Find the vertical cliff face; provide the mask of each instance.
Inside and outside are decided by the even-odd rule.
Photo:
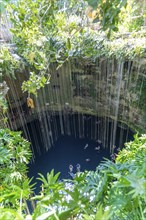
[[[146,129],[146,125],[145,121],[146,117],[146,59],[139,59],[131,61],[118,61],[101,58],[94,63],[87,60],[75,60],[75,59],[65,63],[62,67],[57,70],[55,63],[51,68],[51,82],[39,91],[37,97],[33,97],[35,102],[35,108],[33,117],[25,117],[25,123],[38,117],[41,112],[50,111],[57,113],[76,112],[83,114],[95,115],[99,117],[107,117],[121,123],[121,126],[129,125],[133,130],[137,129],[143,131]],[[17,81],[13,80],[6,80],[10,89],[7,97],[11,111],[14,109],[21,113],[26,102],[27,94],[21,92],[21,85],[23,80],[27,78],[27,73],[17,77]],[[16,127],[20,127],[22,120],[17,120]]]
[[[57,111],[62,110],[66,111],[70,110],[74,112],[86,113],[87,114],[96,115],[100,117],[108,117],[115,120],[132,127],[134,129],[145,130],[146,102],[146,60],[142,59],[130,61],[119,62],[115,60],[108,60],[100,59],[94,63],[90,63],[90,61],[74,60],[63,65],[57,72],[55,66],[52,71],[52,75],[51,82],[44,90],[40,92],[39,96],[39,100],[41,100],[41,106],[47,103],[50,110],[52,109]]]
[[[120,62],[113,60],[100,60],[94,64],[77,62],[72,65],[72,71],[73,97],[73,108],[84,111],[90,114],[96,114],[99,116],[104,116],[109,117],[115,120],[120,121],[129,125],[133,127],[141,129],[145,129],[146,99],[146,60],[142,59],[131,61]]]

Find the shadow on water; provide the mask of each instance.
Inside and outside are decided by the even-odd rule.
[[[35,133],[35,137],[30,140],[35,147],[36,140],[37,138],[37,143],[40,147],[40,155],[37,151],[37,148],[34,148],[35,159],[34,163],[32,160],[29,166],[29,171],[28,176],[30,177],[34,176],[33,182],[37,182],[36,188],[35,192],[38,193],[40,189],[40,182],[36,178],[38,177],[38,173],[41,173],[46,176],[47,172],[49,172],[54,168],[55,173],[60,172],[60,179],[71,178],[69,171],[69,164],[73,165],[74,168],[72,173],[76,173],[76,165],[79,164],[81,165],[81,171],[90,170],[96,170],[96,168],[103,159],[106,158],[111,159],[111,155],[110,148],[105,148],[102,142],[99,141],[86,136],[81,138],[77,134],[76,136],[72,134],[70,136],[65,134],[62,136],[60,132],[56,141],[54,141],[53,146],[47,151],[44,150],[43,144],[41,140],[41,135],[38,129],[38,121],[33,121],[32,123],[27,125],[31,137],[35,129],[36,129]],[[133,134],[131,130],[122,129],[122,140],[120,141],[121,145],[120,148],[124,147],[125,142],[133,139]],[[115,145],[116,147],[114,151],[116,153],[119,146],[119,140],[121,132],[121,128],[118,126],[116,134],[116,141]],[[91,129],[91,123],[89,127],[85,126],[85,131]],[[109,143],[110,141],[111,132],[109,135]],[[109,123],[109,129],[111,126]]]

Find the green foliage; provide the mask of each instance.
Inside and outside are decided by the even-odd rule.
[[[117,0],[110,0],[106,1],[102,0],[87,0],[88,4],[91,6],[94,11],[93,23],[94,22],[100,22],[100,24],[103,30],[106,31],[108,36],[110,36],[112,32],[116,32],[118,31],[121,33],[128,31],[129,32],[141,30],[142,27],[144,23],[145,13],[145,2],[143,1],[138,2],[135,0],[121,0],[123,1]]]
[[[119,16],[119,31],[122,32],[133,32],[141,30],[142,27],[144,23],[145,13],[146,8],[145,5],[144,1],[139,2],[139,4],[137,4],[137,1],[133,0],[128,0],[127,3],[127,7],[122,9]]]
[[[36,206],[31,215],[32,219],[40,220],[44,219],[51,220],[80,219],[87,220],[97,220],[101,219],[112,220],[127,220],[125,219],[134,220],[145,219],[146,215],[145,208],[146,200],[145,196],[146,186],[146,170],[145,166],[146,144],[146,134],[139,137],[136,134],[134,141],[127,143],[125,148],[119,153],[115,163],[108,160],[103,161],[97,168],[96,171],[86,171],[82,173],[78,173],[73,180],[68,180],[58,181],[59,173],[54,175],[54,170],[47,174],[46,178],[40,174],[38,179],[42,182],[42,189],[39,194],[31,198],[31,200],[36,201]],[[32,193],[32,186],[30,186],[30,181],[26,178],[22,183],[19,179],[19,184],[16,184],[16,179],[10,187],[3,177],[4,181],[0,189],[0,200],[1,204],[0,213],[3,218],[9,219],[13,217],[13,219],[24,219],[25,215],[21,211],[26,209],[26,203],[23,202],[23,199],[28,199],[30,194]],[[13,152],[12,148],[5,148],[0,151],[1,164],[5,164],[9,163],[11,157],[12,159]],[[7,130],[5,136],[3,131],[2,137],[3,142],[10,143],[12,138]],[[17,134],[14,143],[19,145],[20,134]],[[13,176],[9,174],[9,180]],[[15,157],[17,158],[18,150]],[[12,135],[15,136],[13,131]]]
[[[9,129],[0,129],[0,213],[1,219],[24,219],[22,213],[24,209],[25,211],[26,205],[25,199],[26,200],[28,200],[33,191],[32,191],[34,185],[29,184],[31,183],[31,179],[27,178],[27,164],[29,163],[31,156],[30,146],[29,142],[22,138],[21,136],[21,132],[10,131]]]
[[[28,92],[36,95],[37,95],[37,90],[38,90],[43,87],[46,85],[44,84],[49,84],[50,82],[50,74],[46,75],[48,74],[44,74],[38,75],[33,72],[32,73],[31,71],[30,76],[28,81],[24,81],[22,85],[22,90],[25,91],[30,91]]]
[[[87,6],[87,2],[79,2],[75,0],[66,1],[65,3],[54,0],[49,2],[46,0],[41,1],[39,0],[31,0],[27,1],[23,0],[19,0],[16,4],[11,4],[8,8],[11,15],[11,20],[13,24],[13,28],[11,30],[13,34],[13,39],[16,44],[18,54],[25,65],[27,70],[30,74],[29,80],[25,82],[22,87],[24,91],[36,94],[36,91],[47,83],[49,78],[48,75],[52,72],[50,67],[52,63],[57,63],[59,68],[62,64],[72,58],[88,58],[94,61],[99,57],[115,57],[118,59],[133,59],[138,56],[142,57],[145,53],[145,31],[142,36],[136,35],[129,39],[117,39],[117,35],[109,41],[106,36],[106,32],[97,31],[91,28],[91,22],[88,22],[88,18],[86,12]],[[118,16],[122,7],[126,5],[126,1],[121,1],[115,0],[113,1],[93,1],[88,3],[93,5],[99,6],[97,12],[100,20],[104,30],[110,32],[117,29],[118,21]],[[8,64],[6,68],[10,68]]]
[[[6,75],[14,77],[16,71],[23,71],[24,67],[30,74],[29,80],[24,82],[22,86],[22,90],[37,95],[37,90],[45,86],[45,84],[49,82],[51,70],[49,66],[53,63],[58,63],[58,68],[65,62],[72,58],[87,58],[94,61],[99,57],[114,57],[117,59],[133,59],[136,57],[143,57],[145,54],[145,31],[142,36],[134,34],[131,39],[117,39],[117,36],[113,37],[110,41],[106,38],[105,32],[94,30],[90,27],[91,23],[88,23],[88,19],[86,14],[87,4],[85,1],[79,2],[75,0],[70,0],[65,3],[54,0],[49,2],[46,0],[41,1],[39,0],[31,0],[27,1],[23,0],[19,0],[13,4],[8,5],[7,8],[11,16],[11,20],[13,24],[13,28],[11,30],[13,34],[13,41],[15,41],[17,54],[14,54],[13,49],[9,50],[6,46],[2,48],[0,56],[0,64],[1,74],[3,77]],[[95,8],[98,4],[98,9],[96,14],[101,22],[101,26],[110,33],[113,30],[117,29],[119,11],[126,5],[126,1],[121,1],[115,0],[113,1],[92,1],[88,2]],[[124,13],[120,16],[124,19]]]
[[[9,4],[11,0],[2,0],[4,1],[0,1],[0,17],[1,15],[5,10],[8,4],[8,2]]]
[[[30,93],[36,94],[36,90],[44,86],[45,83],[47,83],[49,78],[48,75],[49,66],[51,62],[55,61],[55,57],[56,53],[53,47],[53,42],[52,38],[56,35],[57,31],[55,27],[55,22],[54,15],[56,11],[57,7],[57,1],[50,1],[49,4],[47,0],[45,0],[40,2],[39,0],[35,1],[30,0],[28,1],[20,0],[15,5],[13,4],[9,10],[11,13],[11,20],[13,24],[13,28],[11,30],[14,35],[14,41],[17,46],[17,52],[21,56],[31,75],[30,79],[23,84],[22,88]]]
[[[0,207],[0,212],[1,220],[7,220],[5,219],[9,220],[13,220],[11,219],[18,220],[24,220],[23,216],[18,212],[13,210],[11,209],[13,208],[8,209],[10,208],[4,208]]]
[[[3,46],[0,51],[0,76],[2,77],[6,76],[15,78],[13,77],[15,77],[15,71],[19,69],[20,69],[20,60],[16,59],[15,55],[13,56],[9,49],[7,48],[9,47]],[[17,54],[16,56],[18,57]]]
[[[112,31],[116,31],[117,33],[118,29],[119,15],[122,7],[126,7],[127,3],[127,0],[121,0],[123,1],[115,0],[104,1],[102,0],[91,0],[93,1],[87,0],[88,3],[95,9],[96,9],[96,14],[93,22],[101,21],[100,22],[103,30],[108,32],[108,35],[109,37]]]
[[[6,95],[9,89],[9,87],[8,87],[6,82],[4,81],[0,83],[0,129],[2,125],[3,128],[6,127],[7,118],[5,114],[7,109],[7,106]]]
[[[2,97],[4,96],[0,94],[0,108],[1,112],[3,112],[4,113],[7,109],[7,103],[5,97]]]
[[[146,135],[143,135],[140,137],[139,138],[137,134],[134,136],[135,140],[133,143],[132,141],[125,144],[126,148],[123,149],[119,154],[117,158],[117,162],[125,163],[126,162],[131,163],[129,162],[134,163],[139,166],[142,166],[143,160],[145,158],[146,152],[146,144],[145,146],[146,139]]]
[[[0,147],[1,145],[0,152],[1,157],[0,160],[1,171],[0,174],[0,179],[3,183],[7,183],[7,184],[11,183],[15,183],[23,181],[23,180],[26,176],[27,167],[26,165],[28,164],[31,157],[30,145],[28,141],[27,141],[21,137],[21,132],[10,131],[9,129],[0,129]]]

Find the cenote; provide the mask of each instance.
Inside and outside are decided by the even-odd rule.
[[[1,20],[0,31],[0,220],[24,219],[29,220],[122,220],[146,220],[146,215],[146,174],[145,170],[146,152],[146,13],[146,0],[80,0],[50,0],[3,0],[0,15]]]

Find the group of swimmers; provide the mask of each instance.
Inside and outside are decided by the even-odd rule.
[[[115,144],[112,148],[112,154],[110,156],[112,161],[115,162],[115,161],[117,154],[114,152],[116,148]],[[75,178],[76,174],[74,172],[73,174],[73,169],[74,169],[73,165],[70,164],[69,167],[69,173],[72,178]],[[76,169],[77,173],[80,173],[81,171],[80,172],[81,166],[79,163],[76,165]],[[99,151],[100,149],[100,145],[97,146],[99,147],[94,147],[96,148],[94,149]],[[87,143],[84,148],[85,151],[88,147],[89,146],[88,143]],[[87,157],[86,162],[89,162],[90,160],[90,158],[88,158]],[[117,148],[118,153],[120,150],[120,148]],[[103,144],[101,143],[97,142],[100,144]]]
[[[116,147],[114,144],[112,147],[112,154],[110,156],[112,161],[115,162],[115,160],[117,156],[118,155],[114,152],[116,148]],[[98,146],[94,148],[95,150],[99,152],[101,148],[102,144],[103,143],[99,140],[95,141],[98,143]],[[84,146],[84,150],[86,150],[88,148],[89,144],[88,143]],[[87,157],[86,162],[89,162],[90,160],[90,158],[88,158]],[[118,153],[120,150],[119,146],[117,149]]]
[[[98,146],[93,149],[99,152],[102,145],[102,142],[99,140],[95,141],[98,143]],[[85,146],[84,145],[84,150],[86,150],[89,146],[89,144],[87,142]],[[88,158],[84,161],[89,162],[90,160],[90,158]]]
[[[75,178],[76,175],[77,174],[73,173],[73,169],[74,169],[73,165],[70,164],[69,167],[69,172],[68,172],[72,178]],[[77,173],[80,173],[81,165],[79,163],[76,165],[76,169]]]

